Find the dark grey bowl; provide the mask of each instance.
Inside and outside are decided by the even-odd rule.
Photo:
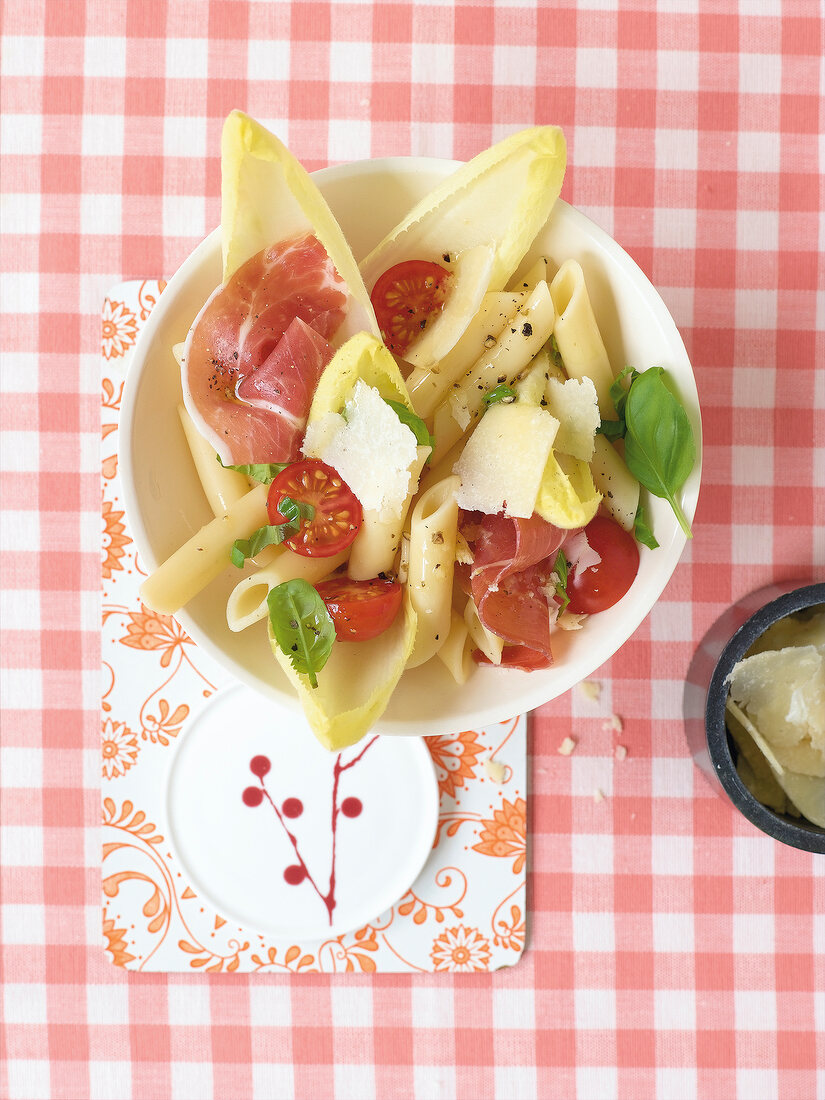
[[[742,782],[736,770],[736,750],[726,730],[725,709],[728,692],[727,680],[734,666],[763,632],[774,623],[792,613],[825,603],[825,583],[802,584],[798,581],[769,586],[748,595],[728,609],[706,633],[694,655],[687,674],[683,703],[687,740],[695,762],[719,795],[731,801],[738,810],[759,829],[781,842],[807,851],[825,853],[825,830],[805,821],[774,812],[755,799]]]

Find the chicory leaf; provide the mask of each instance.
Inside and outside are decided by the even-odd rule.
[[[626,424],[625,447],[625,461],[630,471],[643,486],[656,496],[668,500],[680,525],[688,538],[692,537],[689,524],[676,497],[693,468],[696,456],[696,448],[692,429],[684,408],[664,382],[664,368],[649,368],[637,376],[631,384],[624,407]]]
[[[333,621],[321,597],[313,586],[303,579],[293,579],[273,587],[267,598],[271,628],[279,647],[288,657],[295,671],[308,676],[311,687],[318,688],[317,674],[326,664],[336,637]]]
[[[660,545],[656,539],[650,526],[643,504],[640,502],[638,506],[634,521],[634,533],[637,541],[651,549],[656,549]]]

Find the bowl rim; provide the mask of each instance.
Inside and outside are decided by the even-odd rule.
[[[730,749],[725,721],[725,705],[728,693],[727,681],[735,664],[742,659],[749,648],[770,626],[793,613],[825,603],[825,582],[812,582],[798,586],[766,603],[745,620],[728,640],[715,664],[708,687],[705,705],[705,729],[709,756],[716,775],[733,805],[755,826],[774,839],[805,851],[825,854],[825,829],[797,825],[759,802],[739,777]]]
[[[468,723],[479,726],[511,719],[515,708],[521,714],[553,701],[587,678],[626,644],[655,605],[674,573],[688,540],[679,526],[665,551],[669,568],[663,569],[644,600],[624,608],[625,626],[620,643],[604,632],[592,638],[585,670],[562,676],[550,693],[528,673],[507,668],[498,701],[439,723],[439,733],[450,734],[468,728]],[[219,224],[195,247],[170,278],[164,292],[138,336],[132,356],[121,408],[120,451],[121,482],[124,504],[139,555],[150,572],[160,563],[153,553],[138,504],[133,463],[133,449],[139,373],[178,286],[184,284],[214,248],[222,229]],[[682,355],[690,373],[680,384],[687,387],[690,398],[688,411],[695,434],[696,459],[687,483],[692,487],[683,498],[683,510],[690,524],[694,520],[700,490],[703,458],[702,418],[695,373],[677,325],[655,286],[636,262],[610,234],[580,210],[559,198],[556,203],[569,221],[611,259],[643,295],[644,301],[675,353]],[[465,162],[444,158],[420,156],[395,156],[346,162],[311,172],[312,179],[321,184],[357,179],[362,175],[383,172],[448,174]],[[175,616],[197,644],[236,678],[260,690],[267,690],[244,667],[198,627],[184,607]],[[376,732],[421,736],[432,729],[421,730],[422,719],[388,718],[386,714],[373,726]],[[272,688],[274,694],[298,712],[301,708],[297,696]],[[502,670],[479,667],[474,675],[502,675]]]

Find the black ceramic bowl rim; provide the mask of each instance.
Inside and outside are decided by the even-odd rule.
[[[817,583],[795,589],[766,604],[742,624],[729,640],[716,663],[708,689],[705,714],[705,725],[708,750],[713,767],[724,789],[737,809],[757,827],[775,839],[803,850],[825,854],[825,831],[814,825],[797,825],[766,807],[753,796],[739,777],[730,750],[725,720],[725,711],[728,694],[728,679],[735,664],[742,659],[749,648],[766,629],[786,616],[825,602],[825,583]]]

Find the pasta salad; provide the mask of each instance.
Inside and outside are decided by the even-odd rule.
[[[154,571],[140,590],[146,606],[173,615],[229,566],[242,570],[227,604],[227,622],[234,632],[265,621],[274,656],[295,688],[314,733],[332,750],[357,741],[380,717],[402,673],[434,659],[461,684],[478,664],[533,670],[553,663],[553,631],[577,629],[584,618],[616,603],[631,588],[639,563],[639,543],[655,547],[639,488],[667,498],[688,533],[678,496],[696,456],[690,425],[659,367],[614,377],[578,262],[540,258],[525,271],[523,260],[558,196],[565,168],[564,136],[553,126],[524,131],[485,151],[441,184],[358,266],[332,214],[309,176],[275,137],[240,112],[232,112],[224,128],[222,155],[223,280],[198,313],[185,343],[174,347],[182,382],[181,423],[214,518]]]

